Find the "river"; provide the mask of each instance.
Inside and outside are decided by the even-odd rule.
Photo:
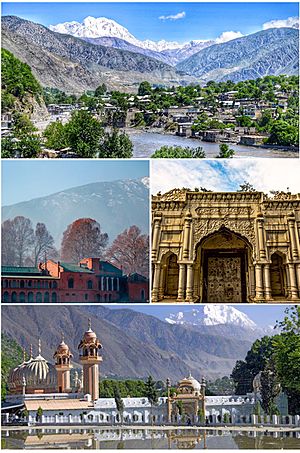
[[[228,430],[216,429],[194,429],[182,428],[176,429],[154,428],[150,429],[144,428],[129,428],[122,429],[105,427],[99,428],[74,428],[63,427],[38,429],[34,428],[29,429],[7,430],[2,426],[2,449],[132,449],[221,449],[297,449],[300,445],[300,431],[286,431],[282,430],[276,431],[247,431],[243,429]]]
[[[214,158],[219,152],[219,144],[201,141],[198,139],[179,137],[175,135],[156,133],[158,132],[148,132],[130,129],[125,131],[129,136],[134,146],[133,157],[140,158],[149,158],[154,152],[154,151],[165,145],[170,146],[176,146],[196,148],[201,146],[205,152],[207,158]],[[229,146],[234,149],[236,153],[236,157],[250,157],[254,158],[258,157],[263,158],[285,158],[290,157],[295,158],[299,157],[299,153],[272,149],[258,148],[234,144]]]

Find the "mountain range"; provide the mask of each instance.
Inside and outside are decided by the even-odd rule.
[[[105,46],[92,44],[74,36],[54,32],[43,26],[14,16],[3,16],[2,21],[2,46],[31,67],[33,73],[43,86],[55,87],[67,92],[76,92],[81,93],[88,89],[93,90],[102,83],[106,83],[110,89],[134,90],[139,83],[146,79],[151,83],[162,84],[183,84],[193,81],[193,77],[185,75],[174,68],[156,59],[137,53]]]
[[[20,215],[31,219],[32,223],[44,222],[59,247],[62,234],[70,223],[79,218],[88,217],[95,219],[100,223],[102,231],[108,233],[110,243],[119,234],[132,225],[137,225],[146,234],[149,230],[149,181],[148,176],[144,178],[103,182],[97,182],[65,190],[46,196],[2,207],[2,221],[13,218]]]
[[[2,21],[2,46],[13,53],[16,57],[30,66],[34,74],[42,85],[58,88],[66,92],[79,93],[89,89],[93,90],[102,83],[106,83],[109,89],[117,89],[129,92],[136,91],[139,82],[146,80],[155,85],[184,85],[192,83],[205,83],[210,80],[222,81],[230,79],[236,81],[280,74],[293,75],[298,74],[299,34],[297,28],[272,28],[225,42],[219,38],[210,41],[196,40],[180,44],[176,42],[139,40],[126,29],[112,19],[87,17],[82,23],[74,21],[48,27],[14,16],[3,16]]]
[[[252,328],[252,338],[250,338],[245,316],[241,313],[245,323],[237,327],[233,324],[203,326],[201,330],[187,325],[170,324],[153,316],[127,308],[113,309],[106,306],[73,306],[33,306],[6,306],[2,306],[2,330],[28,350],[31,342],[34,346],[34,353],[36,353],[38,338],[42,340],[42,355],[48,360],[52,361],[53,353],[60,341],[62,332],[74,355],[74,363],[78,364],[77,346],[87,326],[88,317],[92,317],[92,328],[97,334],[103,346],[103,363],[100,368],[102,376],[145,378],[150,374],[156,379],[171,378],[173,382],[185,376],[190,372],[198,379],[204,376],[210,379],[229,375],[236,361],[244,358],[254,339],[262,336],[259,329],[255,332]],[[231,331],[231,335],[224,334],[224,327]]]

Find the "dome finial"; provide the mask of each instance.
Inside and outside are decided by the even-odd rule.
[[[88,318],[88,329],[91,330],[91,318]]]
[[[61,334],[61,342],[63,343],[65,338],[64,335],[63,331]]]
[[[33,351],[32,344],[30,344],[30,359],[34,358],[33,357]]]
[[[38,354],[41,355],[41,341],[39,338],[38,343]]]
[[[23,351],[23,362],[27,361],[26,360],[26,351],[24,346]]]

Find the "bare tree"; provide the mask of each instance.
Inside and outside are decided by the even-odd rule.
[[[142,234],[140,229],[135,224],[122,233],[116,238],[107,252],[106,257],[111,262],[119,267],[122,267],[126,274],[136,272],[148,277],[149,272],[149,236]]]
[[[54,246],[54,240],[52,236],[47,229],[46,225],[43,223],[37,223],[34,235],[34,246],[33,257],[34,265],[37,266],[39,262],[43,261],[46,257],[50,258],[54,258],[57,254],[57,252]]]
[[[78,219],[68,226],[63,235],[61,246],[61,259],[70,262],[77,262],[81,259],[89,257],[97,257],[101,258],[108,241],[108,236],[106,233],[102,233],[100,225],[97,221],[89,218]]]
[[[34,242],[34,233],[31,220],[22,216],[18,216],[11,220],[4,221],[2,225],[2,248],[4,245],[4,249],[2,252],[2,261],[4,265],[23,266],[27,256],[32,251]]]

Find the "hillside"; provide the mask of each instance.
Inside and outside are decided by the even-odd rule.
[[[1,95],[2,111],[21,111],[27,113],[31,116],[38,115],[39,117],[48,115],[47,110],[42,95],[42,87],[33,75],[29,66],[18,59],[10,52],[4,49],[1,49]]]
[[[73,36],[54,32],[41,25],[13,16],[3,16],[2,21],[2,46],[13,53],[22,61],[28,63],[36,77],[43,86],[50,86],[68,92],[81,92],[88,89],[94,90],[101,83],[105,82],[110,89],[118,88],[133,89],[140,82],[146,79],[153,83],[180,83],[184,77],[172,67],[160,61],[140,54],[114,48],[95,45]],[[188,75],[186,80],[192,80]]]
[[[112,310],[106,307],[95,307],[92,318],[92,327],[98,335],[103,346],[103,363],[101,367],[102,376],[131,377],[129,378],[145,377],[150,374],[156,379],[165,379],[170,376],[172,381],[180,379],[191,371],[196,378],[203,376],[213,379],[230,373],[237,359],[243,359],[252,342],[236,339],[229,339],[222,336],[206,334],[179,326],[171,326],[154,317],[126,309],[118,310]],[[69,345],[74,355],[74,362],[78,364],[77,346],[87,326],[87,319],[91,314],[88,307],[82,306],[3,306],[2,311],[2,328],[4,333],[11,336],[23,346],[29,348],[30,343],[34,344],[35,350],[39,337],[42,341],[42,353],[46,359],[52,360],[53,352],[60,340],[62,330],[65,334],[65,340]]]
[[[277,75],[281,74],[292,75],[297,75],[299,66],[299,34],[298,30],[290,28],[276,28],[262,31],[221,44],[217,44],[204,49],[176,65],[178,69],[199,78],[203,81],[213,80],[218,81],[232,80],[234,82],[250,79],[254,79],[268,75]]]
[[[136,224],[144,233],[148,233],[149,211],[149,193],[147,185],[148,178],[143,178],[136,180],[122,180],[106,182],[98,182],[65,190],[48,196],[42,197],[8,206],[2,207],[2,221],[20,215],[30,218],[33,223],[44,222],[54,238],[57,245],[59,245],[63,232],[70,223],[79,218],[88,217],[95,219],[100,223],[102,231],[108,233],[110,242],[120,233],[130,226]]]
[[[10,370],[22,362],[23,358],[23,352],[21,346],[10,336],[2,332],[1,337],[1,399],[4,399],[7,391],[6,386],[7,381]]]

